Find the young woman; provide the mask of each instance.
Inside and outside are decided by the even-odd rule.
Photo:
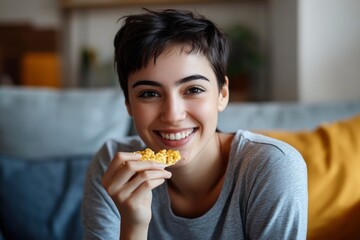
[[[182,239],[305,239],[307,227],[307,172],[304,160],[294,148],[280,141],[247,131],[239,130],[235,133],[222,133],[217,130],[218,112],[225,109],[229,100],[228,80],[226,76],[226,66],[228,54],[228,43],[222,31],[210,21],[187,11],[172,10],[156,11],[147,10],[143,14],[127,16],[114,41],[116,66],[120,83],[125,96],[128,112],[132,116],[139,136],[127,137],[120,142],[108,141],[95,157],[89,168],[85,189],[83,208],[85,239]],[[135,152],[147,147],[157,152],[162,149],[179,150],[183,159],[170,167],[145,161],[139,161],[141,156]]]

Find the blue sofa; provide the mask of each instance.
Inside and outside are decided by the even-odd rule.
[[[104,141],[111,138],[118,139],[134,133],[133,125],[124,105],[124,99],[118,88],[112,89],[82,89],[60,90],[33,88],[1,87],[0,93],[0,239],[82,239],[81,215],[80,211],[84,179],[88,165],[93,155],[100,147]],[[316,128],[320,123],[337,121],[360,113],[360,100],[355,102],[306,104],[273,102],[269,103],[230,103],[228,108],[219,116],[219,130],[224,131],[232,131],[240,128],[255,130],[284,130],[288,131],[309,130]]]

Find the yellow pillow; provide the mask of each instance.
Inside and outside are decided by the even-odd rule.
[[[21,66],[21,83],[28,86],[47,87],[57,88],[61,87],[60,65],[60,60],[58,54],[51,52],[29,52],[23,55]]]
[[[307,163],[308,173],[309,208],[308,231],[308,239],[360,239],[360,129],[360,114],[353,117],[332,123],[320,125],[316,130],[310,131],[288,132],[265,132],[264,134],[281,140],[288,143],[296,148],[302,155]]]

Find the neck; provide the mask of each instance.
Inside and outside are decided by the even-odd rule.
[[[185,197],[194,198],[198,198],[202,196],[206,196],[216,190],[219,185],[222,186],[222,180],[226,169],[230,144],[226,140],[224,145],[223,137],[218,134],[216,134],[214,138],[203,151],[204,152],[195,158],[191,163],[186,166],[172,170],[172,177],[169,181],[169,186],[173,192]]]
[[[213,206],[219,197],[224,182],[226,169],[228,161],[231,142],[232,137],[229,135],[224,135],[216,134],[215,140],[211,143],[208,146],[203,152],[207,153],[201,154],[188,164],[172,170],[173,176],[168,182],[168,188],[172,209],[175,214],[179,216],[191,218],[201,216]]]

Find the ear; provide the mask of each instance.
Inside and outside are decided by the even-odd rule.
[[[220,90],[218,101],[218,110],[219,112],[223,111],[226,107],[228,103],[229,99],[229,90],[228,85],[229,87],[229,81],[227,76],[225,76],[225,83]]]
[[[128,100],[125,100],[125,104],[129,115],[132,117],[133,116],[132,113],[132,109]]]

